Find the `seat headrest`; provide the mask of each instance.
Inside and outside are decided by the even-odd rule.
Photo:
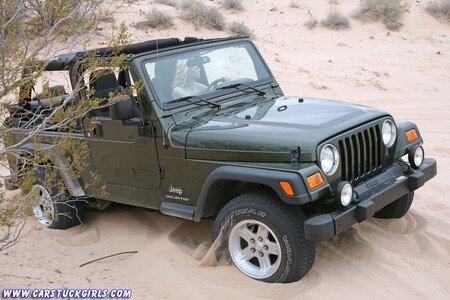
[[[108,69],[103,70],[97,70],[91,73],[89,78],[90,82],[89,86],[91,90],[95,91],[93,95],[95,97],[101,98],[105,98],[110,94],[108,93],[120,91],[123,89],[119,85],[117,80],[113,71]]]
[[[90,81],[90,88],[92,89],[99,90],[115,88],[119,86],[118,82],[112,70],[106,69],[104,70],[100,70],[92,72],[89,79]]]

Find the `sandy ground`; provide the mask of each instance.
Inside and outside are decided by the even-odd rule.
[[[320,28],[309,30],[302,24],[312,15],[320,19],[334,8],[348,15],[355,7],[355,1],[339,1],[338,6],[325,1],[301,1],[300,8],[291,8],[288,1],[245,1],[246,11],[226,14],[227,21],[241,20],[254,30],[257,45],[286,94],[346,100],[385,109],[398,120],[410,120],[417,123],[424,138],[426,155],[438,159],[438,176],[417,191],[412,208],[404,218],[397,220],[369,220],[328,241],[318,243],[316,261],[310,273],[301,281],[289,284],[265,284],[249,279],[232,266],[201,266],[199,259],[208,249],[212,220],[196,223],[124,206],[114,206],[104,212],[89,211],[85,225],[63,231],[42,230],[34,221],[29,221],[24,236],[16,246],[0,254],[0,289],[13,287],[32,288],[132,288],[134,299],[167,298],[171,299],[188,298],[248,299],[267,298],[341,298],[450,299],[450,203],[448,199],[450,154],[450,24],[442,23],[422,12],[426,1],[411,1],[400,31],[390,32],[380,23],[363,24],[351,19],[351,30],[336,31]],[[228,36],[226,32],[203,30],[196,31],[187,23],[177,20],[175,28],[166,30],[132,31],[134,41],[154,38],[194,36],[205,37]],[[120,9],[115,18],[129,23],[145,19],[138,10],[149,11],[150,1],[137,1]],[[122,251],[138,251],[138,253],[117,256],[80,267],[85,262]],[[159,6],[164,10],[176,15],[174,8]],[[212,5],[218,5],[217,1],[207,1]]]

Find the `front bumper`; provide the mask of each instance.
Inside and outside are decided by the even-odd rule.
[[[349,206],[344,209],[335,211],[328,214],[322,214],[311,218],[305,221],[304,227],[306,240],[317,241],[329,239],[338,234],[349,229],[352,225],[363,221],[372,216],[381,209],[404,195],[421,187],[427,181],[434,177],[437,173],[437,165],[434,159],[426,158],[420,168],[411,173],[405,172],[401,165],[397,162],[384,170],[378,175],[358,185],[354,190],[357,195],[357,203]]]

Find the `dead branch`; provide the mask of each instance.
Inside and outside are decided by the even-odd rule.
[[[126,252],[121,252],[106,256],[95,259],[82,264],[78,267],[83,267],[94,262],[95,262],[108,258],[120,255],[129,254],[134,254],[139,252],[137,251],[124,251]]]

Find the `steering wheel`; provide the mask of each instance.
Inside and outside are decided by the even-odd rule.
[[[212,90],[217,88],[218,84],[222,82],[229,81],[226,78],[222,77],[223,78],[219,78],[213,81],[208,85],[206,89],[208,90]]]

